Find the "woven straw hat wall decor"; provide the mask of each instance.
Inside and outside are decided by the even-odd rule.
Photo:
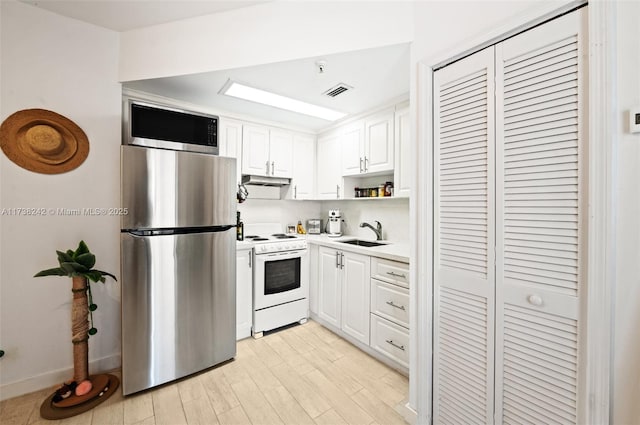
[[[70,171],[81,165],[89,154],[89,142],[85,132],[72,121],[65,117],[52,111],[41,109],[26,109],[14,113],[5,120],[0,127],[0,147],[7,157],[16,164],[28,170],[45,174],[57,174]]]

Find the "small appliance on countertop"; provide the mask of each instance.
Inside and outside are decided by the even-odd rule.
[[[310,234],[320,234],[322,229],[322,220],[320,219],[308,219],[307,222],[307,233]]]
[[[338,237],[342,236],[341,225],[342,220],[340,210],[329,210],[328,227],[328,233],[327,231],[329,237]]]

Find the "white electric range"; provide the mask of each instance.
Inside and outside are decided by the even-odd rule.
[[[254,272],[253,279],[253,328],[252,333],[255,339],[261,337],[264,332],[297,322],[305,323],[309,314],[309,257],[306,239],[298,237],[294,234],[283,234],[280,224],[245,224],[245,240],[253,242],[254,246],[253,255]]]

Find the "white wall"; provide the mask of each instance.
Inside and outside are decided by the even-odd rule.
[[[381,1],[279,1],[181,21],[126,32],[122,34],[120,56],[120,81],[128,81],[243,67],[408,42],[412,41],[412,6],[411,2]]]
[[[345,222],[343,228],[343,234],[355,236],[366,239],[375,239],[375,235],[370,229],[358,227],[361,222],[368,222],[375,225],[374,220],[380,221],[383,226],[383,239],[392,241],[409,243],[409,198],[401,198],[378,200],[297,201],[285,200],[271,200],[253,199],[249,198],[244,203],[237,205],[244,223],[280,223],[284,232],[287,224],[295,224],[300,220],[306,228],[306,220],[312,218],[322,218],[323,227],[326,223],[329,209],[339,209]],[[248,186],[251,193],[252,187]]]
[[[375,220],[379,221],[383,228],[383,239],[395,242],[409,243],[409,198],[395,198],[394,199],[366,200],[350,200],[322,201],[320,218],[322,218],[324,227],[330,209],[339,209],[344,222],[342,229],[343,234],[370,240],[375,239],[375,234],[371,229],[358,227],[360,223],[367,222],[375,226]]]
[[[118,34],[110,31],[59,16],[23,3],[2,1],[0,60],[1,64],[0,121],[17,110],[29,108],[49,109],[68,117],[84,130],[90,141],[90,155],[78,169],[59,175],[44,175],[22,169],[0,153],[0,208],[38,207],[53,208],[118,207],[119,201],[120,88],[117,82]],[[0,215],[0,347],[7,353],[0,361],[0,399],[56,384],[71,377],[72,353],[70,322],[70,279],[57,277],[32,278],[37,271],[57,265],[55,250],[75,248],[80,239],[84,239],[97,257],[97,267],[119,276],[119,218],[115,216],[91,217],[48,216],[16,216]],[[120,340],[120,285],[109,280],[105,285],[94,285],[93,294],[99,308],[93,317],[99,333],[90,340],[91,373],[119,366]]]
[[[421,60],[428,60],[436,56],[445,59],[451,56],[452,52],[460,47],[471,42],[468,47],[472,47],[480,40],[501,34],[511,29],[516,21],[524,15],[537,14],[543,14],[569,2],[565,0],[546,1],[542,0],[524,0],[520,1],[436,1],[416,2],[414,13],[414,41],[412,45],[412,63]]]
[[[273,200],[251,199],[251,193],[254,187],[248,185],[249,197],[244,203],[238,205],[238,209],[241,213],[241,218],[244,223],[279,223],[283,225],[282,232],[286,231],[286,227],[289,223],[295,225],[300,220],[306,228],[306,220],[312,218],[321,218],[321,213],[320,202],[316,201],[299,201]]]
[[[640,106],[640,11],[640,2],[618,2],[617,52],[618,105],[619,129],[617,175],[618,189],[616,195],[617,201],[617,247],[615,313],[614,349],[613,424],[640,424],[640,333],[640,183],[640,134],[629,134],[627,112],[630,108]]]

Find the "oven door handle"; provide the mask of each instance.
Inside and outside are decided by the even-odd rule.
[[[307,255],[308,251],[307,249],[303,249],[299,250],[275,253],[263,254],[259,254],[255,256],[255,260],[263,262],[274,260],[291,259],[299,258],[303,257]]]

